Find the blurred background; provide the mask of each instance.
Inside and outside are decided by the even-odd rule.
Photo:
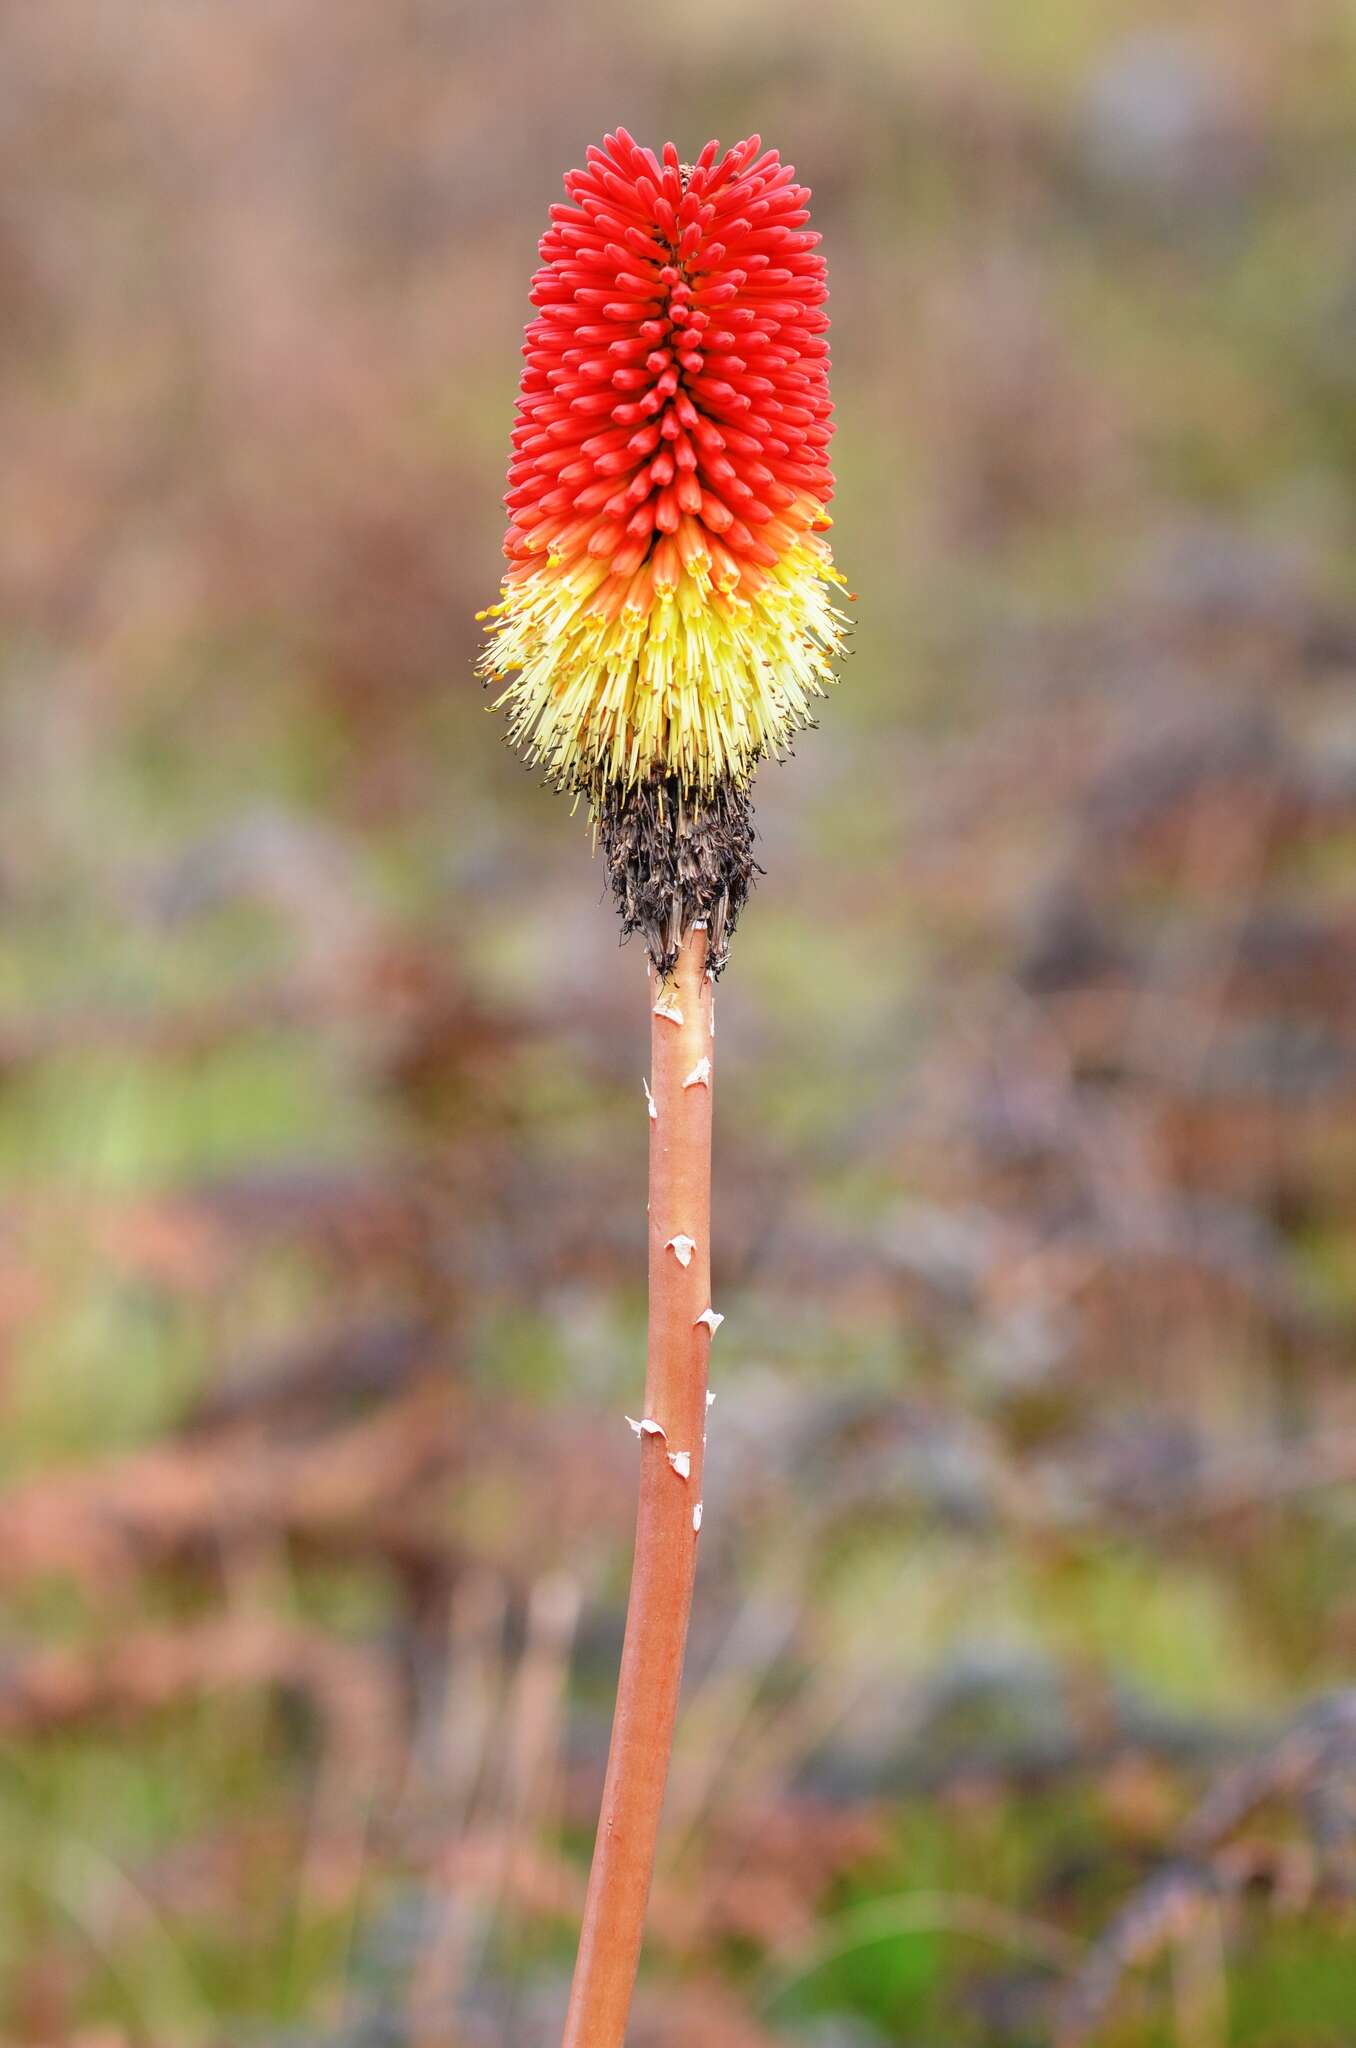
[[[618,941],[584,823],[508,756],[470,667],[499,572],[500,496],[534,247],[564,170],[613,124],[686,153],[760,129],[812,184],[834,285],[839,559],[860,594],[854,656],[820,730],[757,785],[764,876],[720,990],[716,1390],[690,1673],[633,2038],[636,2048],[1350,2047],[1356,2031],[1356,923],[1356,18],[1342,0],[928,6],[412,0],[11,0],[0,68],[0,1173],[0,2037],[23,2048],[533,2048],[556,2039],[600,1786],[629,1564],[643,1327],[645,962]]]

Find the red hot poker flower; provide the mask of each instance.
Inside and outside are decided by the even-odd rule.
[[[827,688],[846,622],[831,600],[838,576],[825,539],[832,488],[826,267],[793,169],[753,136],[723,154],[712,141],[689,168],[668,143],[659,160],[620,129],[564,180],[570,204],[553,206],[531,295],[539,315],[528,325],[509,479],[506,577],[481,666],[486,677],[504,679],[511,738],[558,783],[586,793],[604,830],[638,788],[699,808],[744,790],[759,758],[782,750]],[[744,813],[731,829],[748,840]],[[675,913],[685,925],[696,898]]]

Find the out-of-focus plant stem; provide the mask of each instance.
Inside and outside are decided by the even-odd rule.
[[[670,977],[650,982],[652,1045],[649,1193],[649,1333],[645,1400],[639,1437],[640,1481],[634,1561],[610,1752],[563,2048],[622,2048],[639,1957],[673,1737],[696,1565],[703,1467],[710,1323],[710,1216],[712,984],[706,973],[706,931],[691,931]]]

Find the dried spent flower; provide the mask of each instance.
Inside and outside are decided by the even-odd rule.
[[[832,492],[825,266],[794,171],[753,136],[722,154],[714,141],[687,167],[670,142],[659,159],[620,128],[564,179],[569,204],[553,206],[531,295],[539,314],[527,327],[509,479],[505,577],[479,668],[487,682],[500,681],[511,741],[556,784],[588,800],[626,931],[641,930],[655,964],[666,970],[692,924],[706,919],[715,969],[755,872],[747,785],[759,760],[783,752],[827,690],[848,622],[834,601],[841,579],[826,541]]]

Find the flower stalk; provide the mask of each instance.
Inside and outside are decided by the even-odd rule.
[[[714,1051],[712,981],[706,970],[707,932],[699,926],[688,933],[669,977],[652,980],[649,1196],[649,1329],[644,1414],[635,1422],[641,1466],[635,1552],[611,1743],[577,1960],[564,2033],[564,2048],[621,2048],[640,1951],[674,1731],[699,1542],[712,1322],[710,1292],[710,1174]]]

